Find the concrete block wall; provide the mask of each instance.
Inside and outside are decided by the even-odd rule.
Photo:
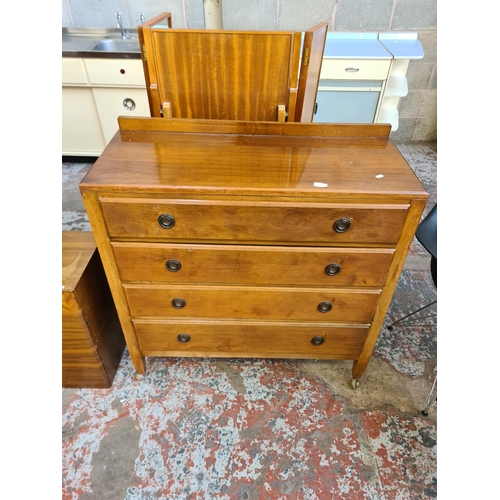
[[[395,141],[437,141],[437,0],[312,0],[308,2],[297,0],[222,0],[223,29],[281,30],[305,30],[320,22],[328,22],[330,31],[365,32],[409,31],[417,32],[425,53],[424,59],[411,61],[407,72],[409,93],[399,101],[399,129],[390,135]],[[62,27],[116,27],[115,12],[121,12],[125,28],[135,28],[139,23],[139,13],[144,13],[147,20],[162,12],[171,12],[174,28],[205,28],[203,0],[62,0]]]

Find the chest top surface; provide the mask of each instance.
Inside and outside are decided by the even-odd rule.
[[[119,118],[120,129],[79,186],[82,192],[88,190],[139,195],[143,193],[190,195],[231,195],[238,196],[308,198],[332,200],[335,196],[348,196],[362,199],[367,196],[378,198],[382,201],[388,198],[426,198],[427,194],[419,180],[388,136],[391,127],[384,125],[330,125],[307,123],[238,122],[212,120],[199,120],[133,119]]]

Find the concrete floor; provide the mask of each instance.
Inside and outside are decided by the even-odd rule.
[[[430,274],[428,253],[414,240],[373,356],[357,390],[352,390],[349,385],[352,362],[300,360],[147,358],[147,377],[141,382],[134,380],[134,370],[126,349],[111,389],[63,389],[62,500],[219,499],[349,499],[406,500],[435,498],[437,494],[437,407],[431,407],[427,418],[420,413],[426,402],[434,377],[437,335],[436,317],[410,321],[390,332],[386,325],[436,298]],[[92,165],[62,163],[63,196],[62,229],[67,230],[90,230],[77,185]],[[396,145],[431,195],[425,213],[437,202],[437,150],[435,142]],[[437,313],[434,306],[425,315]]]

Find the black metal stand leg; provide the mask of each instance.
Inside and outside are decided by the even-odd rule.
[[[428,397],[427,404],[424,410],[421,411],[421,414],[426,417],[428,416],[428,409],[432,406],[434,406],[437,402],[437,373],[436,375]]]
[[[437,298],[436,300],[426,305],[407,315],[394,322],[390,325],[388,327],[389,330],[393,330],[393,327],[401,322],[407,318],[418,313],[419,312],[433,305],[437,302]]]

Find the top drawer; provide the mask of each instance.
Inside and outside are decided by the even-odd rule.
[[[351,206],[339,204],[299,204],[254,202],[237,202],[178,200],[122,199],[102,198],[101,203],[109,235],[113,238],[142,238],[160,241],[180,242],[184,241],[231,242],[237,241],[278,244],[291,242],[295,243],[332,245],[354,243],[379,243],[396,244],[407,212],[408,205],[355,205]]]
[[[324,59],[321,67],[320,79],[349,80],[386,80],[388,76],[391,60],[384,60],[330,59]]]
[[[143,67],[141,60],[119,59],[85,59],[85,63],[90,84],[99,85],[109,85],[146,86]]]

